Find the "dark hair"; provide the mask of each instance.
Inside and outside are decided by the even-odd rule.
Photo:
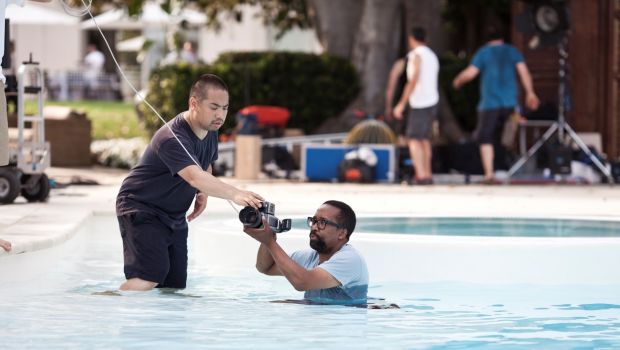
[[[329,205],[338,208],[340,212],[337,217],[337,223],[343,226],[347,231],[347,240],[353,232],[355,228],[356,224],[356,217],[355,213],[351,207],[345,203],[340,201],[333,200],[329,200],[323,203],[325,205]]]
[[[204,100],[207,96],[207,89],[216,89],[223,90],[228,92],[228,87],[222,79],[216,75],[212,74],[203,74],[193,83],[190,92],[190,97],[194,97],[200,101]]]
[[[495,40],[502,40],[505,38],[505,34],[503,29],[499,26],[494,24],[493,25],[489,25],[486,29],[485,33],[487,42],[488,41]]]
[[[413,27],[411,31],[411,36],[416,40],[420,42],[425,42],[426,40],[426,31],[424,28],[420,27]]]

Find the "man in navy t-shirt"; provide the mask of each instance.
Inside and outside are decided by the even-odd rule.
[[[308,217],[307,223],[310,229],[310,248],[294,252],[289,256],[276,241],[276,236],[264,219],[262,227],[257,229],[245,227],[243,231],[261,243],[258,252],[256,266],[259,272],[269,275],[284,275],[297,291],[305,291],[304,298],[313,302],[333,304],[366,304],[369,279],[367,267],[364,259],[360,253],[348,243],[350,237],[356,225],[356,216],[351,207],[341,201],[329,200],[319,207],[313,217]]]
[[[188,228],[187,223],[202,213],[206,206],[207,195],[230,200],[239,205],[258,208],[263,200],[261,196],[249,191],[240,190],[219,180],[212,175],[211,164],[218,158],[218,129],[224,124],[229,104],[228,88],[220,78],[211,74],[204,74],[193,83],[190,93],[188,110],[178,115],[157,131],[139,162],[124,181],[117,197],[116,208],[123,243],[124,257],[124,271],[127,281],[120,286],[120,290],[148,290],[156,287],[185,288],[187,273],[187,242]],[[194,211],[185,217],[195,197]]]
[[[504,42],[502,32],[494,27],[490,27],[487,32],[489,39],[486,45],[479,49],[475,54],[470,65],[461,72],[453,81],[453,88],[458,89],[466,83],[472,80],[479,74],[481,75],[480,86],[480,101],[478,105],[478,124],[473,136],[480,145],[480,152],[484,173],[484,183],[494,183],[494,170],[493,166],[494,154],[493,144],[498,142],[505,122],[517,106],[518,89],[515,71],[517,72],[526,93],[525,100],[527,107],[534,109],[538,109],[539,101],[534,91],[532,78],[521,54],[516,48]]]

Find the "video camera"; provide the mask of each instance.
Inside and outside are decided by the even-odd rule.
[[[275,209],[275,205],[272,203],[264,201],[261,207],[257,209],[250,206],[244,207],[239,213],[239,219],[243,224],[245,226],[253,228],[260,228],[262,225],[262,218],[265,217],[269,225],[275,234],[291,230],[291,219],[285,219],[281,221],[276,217],[274,215]]]

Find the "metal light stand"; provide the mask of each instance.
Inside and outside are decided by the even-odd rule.
[[[508,171],[508,178],[511,178],[550,138],[557,130],[559,142],[564,144],[565,140],[565,131],[568,135],[608,179],[609,183],[613,184],[614,182],[611,172],[605,165],[600,162],[598,158],[594,155],[583,141],[566,121],[565,116],[566,90],[568,55],[567,47],[568,35],[565,35],[558,45],[559,59],[558,116],[557,121],[552,124],[541,137]]]

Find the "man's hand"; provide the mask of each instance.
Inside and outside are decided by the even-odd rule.
[[[460,89],[463,85],[469,82],[474,79],[479,74],[480,70],[475,66],[471,64],[467,67],[457,75],[454,79],[452,83],[453,88],[456,90]]]
[[[455,90],[459,90],[462,86],[463,84],[458,78],[458,76],[453,80],[452,85]]]
[[[5,251],[9,252],[12,248],[12,247],[11,243],[2,239],[0,239],[0,247],[4,249]]]
[[[255,193],[248,191],[242,190],[238,190],[236,194],[234,195],[233,200],[236,204],[243,206],[251,206],[255,208],[261,208],[261,203],[265,200],[261,196]]]
[[[271,242],[275,240],[275,235],[267,221],[263,216],[262,221],[262,227],[258,228],[253,228],[244,226],[244,232],[261,243],[267,245]]]
[[[188,222],[190,222],[200,215],[204,210],[206,207],[207,201],[207,197],[204,193],[200,192],[199,191],[196,195],[195,200],[194,209],[192,213],[187,217]]]
[[[402,119],[404,110],[405,108],[405,104],[401,103],[398,103],[395,107],[393,111],[393,114],[395,118],[399,120]]]
[[[537,110],[539,106],[540,102],[538,98],[535,93],[531,92],[533,93],[528,93],[526,96],[526,106],[532,110]]]

